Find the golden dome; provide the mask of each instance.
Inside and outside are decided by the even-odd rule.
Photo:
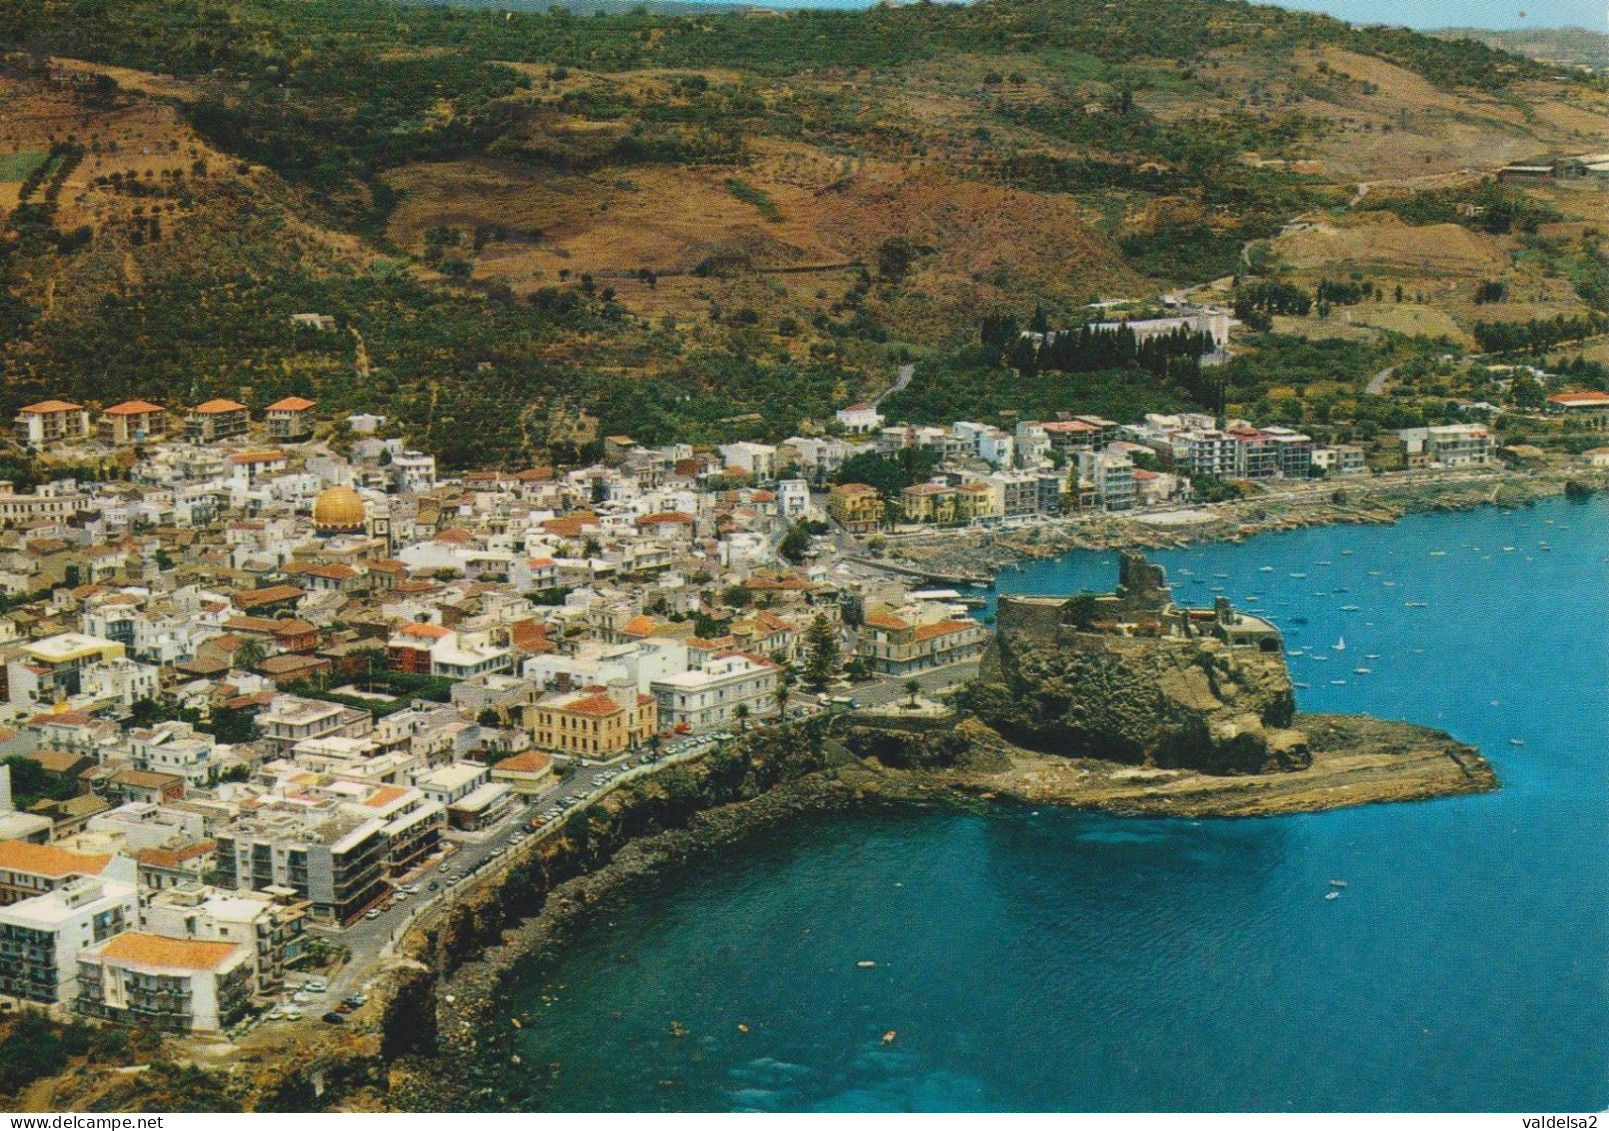
[[[360,532],[364,529],[366,520],[366,506],[355,491],[345,486],[331,486],[322,491],[316,498],[313,508],[313,523],[319,532],[339,533],[346,532]]]

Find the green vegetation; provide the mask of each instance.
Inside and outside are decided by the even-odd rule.
[[[48,160],[49,153],[25,151],[9,154],[0,154],[0,183],[20,182],[25,180]]]
[[[904,448],[888,455],[870,452],[854,456],[841,466],[835,477],[837,484],[861,483],[874,487],[884,498],[892,498],[907,487],[926,481],[931,477],[939,461],[938,451],[928,448]]]
[[[780,210],[767,193],[739,179],[733,178],[726,181],[726,187],[733,197],[751,205],[767,220],[773,222],[780,222],[783,218]]]
[[[1520,191],[1507,188],[1489,179],[1474,187],[1421,192],[1405,197],[1384,197],[1364,200],[1364,210],[1389,211],[1410,224],[1456,223],[1481,232],[1505,234],[1515,230],[1534,233],[1539,224],[1558,220],[1561,216],[1556,209]]]

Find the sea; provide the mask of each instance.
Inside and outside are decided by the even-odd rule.
[[[811,818],[666,877],[663,885],[581,928],[556,963],[516,967],[506,991],[506,1015],[522,1019],[496,1101],[512,1109],[588,1111],[1601,1111],[1609,1098],[1609,499],[1407,517],[1393,526],[1324,527],[1158,554],[1180,603],[1204,605],[1220,593],[1282,625],[1302,711],[1370,713],[1435,726],[1482,748],[1503,784],[1495,794],[1260,819],[1141,819],[1003,805],[982,814],[909,810]],[[1112,588],[1116,554],[1083,552],[1002,572],[999,592],[1069,593]]]

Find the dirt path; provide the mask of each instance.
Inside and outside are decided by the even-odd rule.
[[[1382,370],[1372,376],[1367,384],[1365,391],[1367,395],[1383,395],[1388,381],[1398,367],[1394,365]]]

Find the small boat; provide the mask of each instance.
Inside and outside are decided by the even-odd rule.
[[[1249,595],[1242,599],[1249,603],[1256,603],[1261,599],[1256,595]]]
[[[1360,606],[1352,605],[1344,605],[1339,608],[1344,612],[1354,612],[1359,611]]]
[[[1423,608],[1428,607],[1428,603],[1421,601],[1408,601],[1403,603],[1405,608]]]
[[[1525,744],[1524,740],[1519,738],[1510,738],[1509,741],[1512,746],[1524,746]]]
[[[1325,560],[1315,563],[1321,567],[1329,567],[1332,563],[1329,561]]]
[[[1327,900],[1334,900],[1339,898],[1340,892],[1338,891],[1330,891],[1323,897]]]
[[[1337,642],[1331,646],[1334,651],[1340,652],[1345,650],[1346,646],[1344,639],[1344,636],[1338,638]]]
[[[1295,650],[1288,650],[1287,655],[1291,657],[1297,657],[1305,654],[1305,649],[1297,649]]]
[[[1333,685],[1345,685],[1347,681],[1343,678],[1332,679],[1330,682]]]
[[[1293,579],[1305,579],[1308,575],[1304,572],[1294,572],[1289,574],[1289,577]]]
[[[1371,570],[1367,572],[1369,576],[1380,576],[1381,571],[1375,570]]]
[[[1259,568],[1259,572],[1269,573],[1274,572],[1274,568],[1270,565],[1265,565]]]
[[[1448,551],[1442,550],[1438,550],[1429,552],[1429,556],[1445,556]]]
[[[1376,660],[1379,658],[1379,654],[1370,653],[1365,655],[1365,658],[1369,660]]]
[[[1349,593],[1349,587],[1342,587],[1337,587],[1332,590],[1332,593],[1337,594]]]
[[[1224,592],[1225,587],[1221,585],[1214,585],[1209,587],[1209,591],[1214,592]]]
[[[1344,880],[1332,879],[1329,882],[1331,887],[1345,889],[1349,884]]]
[[[1219,572],[1221,573],[1214,573],[1212,576],[1219,579],[1225,579],[1229,577],[1229,574]]]
[[[1515,552],[1515,547],[1511,546],[1506,546],[1502,548],[1504,552]]]
[[[1315,662],[1328,662],[1328,657],[1317,653],[1313,653],[1308,658]]]
[[[1393,581],[1388,580],[1381,583],[1385,587],[1394,587],[1397,583]]]
[[[875,968],[877,964],[874,960],[861,960],[856,963],[857,968],[866,969]]]
[[[1309,689],[1310,685],[1305,682],[1294,682],[1293,686],[1298,689]]]
[[[1184,576],[1190,576],[1194,573],[1191,569],[1181,567],[1174,571],[1179,575]]]
[[[1353,669],[1355,674],[1363,675],[1372,674],[1372,669],[1362,666]]]
[[[889,1030],[884,1033],[882,1037],[882,1043],[886,1045],[891,1044],[897,1039],[897,1030]]]
[[[1344,556],[1349,556],[1355,553],[1350,549],[1343,549],[1340,553]]]

